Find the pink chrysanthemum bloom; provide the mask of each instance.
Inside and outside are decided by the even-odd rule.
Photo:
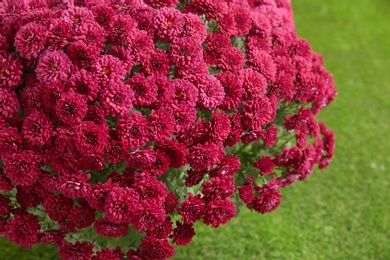
[[[64,241],[62,245],[58,247],[58,254],[62,259],[67,260],[75,259],[82,260],[90,260],[92,256],[94,243],[90,243],[86,242],[81,243],[78,241],[74,244],[71,243],[67,241]]]
[[[14,183],[18,185],[22,185],[26,186],[31,185],[35,183],[41,171],[40,170],[37,164],[37,159],[35,153],[34,155],[32,151],[26,150],[19,153],[16,153],[3,158],[4,168],[4,172],[9,179]]]
[[[68,218],[69,213],[73,206],[73,200],[61,194],[57,195],[54,195],[50,194],[45,200],[42,204],[44,208],[44,210],[52,220],[58,221],[62,221]]]
[[[104,248],[101,250],[96,252],[96,256],[94,256],[90,259],[93,260],[119,260],[123,259],[124,255],[119,246],[117,249],[108,248]]]
[[[149,231],[153,230],[158,226],[162,224],[165,220],[165,211],[163,208],[157,207],[153,203],[143,202],[141,205],[132,217],[131,223],[137,231]]]
[[[87,121],[88,122],[83,122],[76,127],[75,132],[75,144],[80,153],[89,155],[102,153],[106,147],[108,143],[108,135],[106,130],[97,125],[93,122]]]
[[[107,28],[109,25],[111,20],[115,13],[113,9],[109,6],[107,6],[103,3],[99,4],[97,4],[91,7],[91,9],[95,18],[95,21],[102,26]]]
[[[173,238],[172,243],[173,243],[179,246],[184,246],[190,243],[192,239],[195,235],[195,230],[194,232],[193,224],[183,223],[179,222],[181,221],[176,221],[176,228],[174,228],[171,236],[169,237]]]
[[[144,0],[145,3],[150,6],[157,7],[172,7],[176,6],[179,2],[178,0]]]
[[[0,53],[0,86],[1,88],[10,89],[15,89],[19,87],[23,80],[23,67],[20,59],[19,59],[13,54],[6,52],[2,53]]]
[[[168,56],[165,51],[157,49],[155,49],[155,50],[151,52],[149,56],[142,61],[142,67],[144,72],[148,75],[167,75],[171,70],[171,62]]]
[[[178,37],[182,34],[185,21],[183,15],[179,10],[171,8],[160,8],[156,13],[153,18],[155,28],[157,35],[161,40],[166,41],[171,41]]]
[[[245,60],[245,57],[241,50],[237,48],[231,47],[230,48],[223,52],[218,59],[217,62],[218,67],[228,71],[236,71],[242,68]]]
[[[109,83],[118,81],[123,79],[126,72],[123,66],[121,61],[117,58],[113,56],[109,55],[104,55],[97,59],[93,66],[92,70],[98,79],[100,84],[105,85],[109,84]]]
[[[124,69],[128,72],[130,71],[132,67],[136,64],[134,55],[131,53],[129,49],[124,46],[113,46],[113,48],[108,51],[108,54],[113,56],[117,58],[122,62]]]
[[[33,145],[41,146],[46,143],[47,140],[51,137],[52,133],[52,129],[53,125],[49,118],[45,114],[38,112],[34,112],[36,113],[31,114],[27,117],[25,119],[23,123],[22,131],[23,137],[28,142]]]
[[[159,225],[155,228],[153,230],[147,231],[147,235],[151,237],[153,237],[157,239],[167,239],[170,234],[172,231],[172,222],[170,217],[166,217],[164,222]]]
[[[126,115],[118,120],[117,127],[118,135],[121,140],[127,147],[132,148],[137,148],[144,145],[148,142],[150,134],[149,133],[149,124],[147,118],[137,111],[133,111],[130,116]]]
[[[189,155],[187,156],[188,160],[190,166],[196,169],[204,169],[212,166],[219,163],[224,156],[225,152],[218,143],[209,143],[211,144],[207,144],[203,145],[199,144],[189,149]]]
[[[24,59],[30,57],[37,58],[40,52],[44,47],[46,43],[47,34],[48,34],[46,26],[38,23],[30,22],[20,28],[18,32],[16,33],[15,40],[14,44],[16,49]]]
[[[145,77],[142,73],[138,73],[133,76],[134,77],[127,79],[126,84],[133,90],[135,98],[134,102],[134,106],[147,107],[150,105],[156,100],[158,88],[154,81],[154,78],[149,76],[150,77],[145,78]]]
[[[48,28],[47,42],[50,44],[51,48],[59,50],[61,48],[67,45],[68,43],[68,39],[70,38],[71,34],[71,24],[66,20],[62,18],[58,18],[60,19],[56,19],[52,20]]]
[[[182,217],[182,219],[184,223],[192,223],[197,221],[203,217],[205,207],[204,206],[204,202],[201,198],[200,194],[199,194],[195,196],[191,193],[188,193],[188,199],[181,202],[181,205],[179,209],[178,208],[178,212]]]
[[[71,88],[77,93],[85,96],[87,101],[92,102],[90,101],[94,101],[97,97],[100,90],[100,86],[99,86],[96,78],[91,73],[83,69],[78,71],[73,74],[72,75],[66,83],[66,91],[67,91]]]
[[[35,215],[26,212],[22,212],[19,214],[15,214],[13,220],[8,220],[5,227],[5,231],[4,235],[12,242],[18,244],[24,248],[28,248],[32,246],[37,241],[39,229],[41,228],[38,219]]]
[[[121,45],[131,33],[133,33],[137,25],[136,21],[133,19],[127,16],[121,15],[114,15],[110,20],[108,34],[108,43],[114,44],[117,45]]]
[[[172,257],[175,251],[175,248],[171,245],[169,244],[167,240],[158,240],[152,237],[146,236],[142,241],[141,246],[143,255],[149,259],[162,260]]]
[[[220,73],[216,75],[217,78],[220,82],[224,89],[224,94],[225,92],[224,98],[222,103],[219,107],[225,110],[230,110],[236,108],[241,103],[243,91],[242,87],[242,83],[238,76],[236,75],[232,72],[227,71],[227,72]]]
[[[66,124],[73,125],[80,123],[82,119],[86,114],[87,110],[87,105],[85,100],[82,95],[76,93],[71,89],[66,93],[62,94],[61,98],[57,102],[55,109],[56,114],[61,121]]]
[[[275,116],[275,112],[273,107],[269,100],[266,98],[259,98],[255,101],[257,102],[251,101],[245,102],[243,103],[244,107],[244,122],[246,126],[254,130],[261,130],[261,127],[269,123],[273,120]]]
[[[129,153],[126,159],[126,164],[134,168],[149,168],[155,160],[156,158],[153,153],[151,149],[151,147],[149,147],[143,150],[137,150]]]
[[[37,75],[38,80],[45,83],[59,81],[63,81],[67,80],[72,70],[70,61],[67,55],[62,51],[50,51],[43,54],[39,59],[38,64],[35,71]]]
[[[2,88],[0,88],[0,116],[6,120],[9,119],[14,116],[14,114],[18,111],[19,107],[19,104],[18,99],[14,91],[6,90]]]
[[[203,42],[206,39],[207,35],[207,31],[205,23],[203,22],[199,16],[191,13],[187,13],[184,17],[185,21],[183,36],[191,37],[199,41],[199,42]]]
[[[89,69],[93,63],[94,63],[98,56],[98,51],[92,47],[84,43],[85,42],[74,41],[67,47],[66,52],[70,60],[73,64],[73,65],[79,69]]]
[[[250,68],[248,68],[246,69],[241,70],[239,75],[241,80],[244,91],[243,98],[246,100],[254,98],[263,97],[267,90],[267,81],[265,77],[263,75],[256,71]]]
[[[211,109],[215,108],[223,102],[224,96],[224,89],[220,82],[217,78],[210,76],[202,76],[204,77],[200,78],[196,85],[197,86],[199,90],[199,94],[198,107],[201,109]]]
[[[67,174],[63,175],[59,177],[58,189],[67,197],[72,198],[85,198],[89,196],[91,192],[91,189],[90,184],[87,183],[91,176],[92,175],[88,174],[83,175],[83,173],[81,170],[76,173],[71,175]]]
[[[89,9],[82,7],[73,6],[68,9],[64,11],[63,17],[73,26],[73,30],[84,24],[94,21],[94,17],[92,12]]]
[[[202,62],[203,60],[203,49],[198,41],[190,37],[184,37],[182,38],[178,38],[174,39],[173,43],[169,49],[169,54],[171,59],[176,66],[182,68],[190,68]]]
[[[89,227],[94,223],[95,219],[95,211],[89,207],[84,205],[82,206],[73,206],[73,207],[69,214],[69,220],[71,224],[78,228],[85,228]]]
[[[106,41],[106,39],[105,30],[96,22],[87,22],[89,23],[85,23],[78,27],[75,33],[74,40],[83,42],[89,46],[93,47],[95,49],[100,52],[104,50],[104,45]]]
[[[123,116],[129,113],[133,106],[134,97],[134,93],[131,88],[126,85],[121,81],[117,80],[119,81],[111,82],[100,92],[99,102],[100,100],[101,105],[105,111],[106,115],[117,116]]]
[[[97,210],[104,211],[105,203],[107,197],[110,192],[114,187],[118,187],[118,185],[116,184],[112,184],[112,180],[108,179],[105,183],[99,183],[91,185],[91,190],[90,194],[86,198],[88,202],[91,207]]]
[[[153,38],[145,31],[134,30],[133,33],[127,36],[124,42],[128,45],[128,47],[134,55],[136,60],[139,61],[143,61],[149,57],[151,52],[154,48],[154,45]]]
[[[190,82],[186,80],[179,79],[175,79],[173,82],[173,86],[174,94],[175,94],[174,101],[179,104],[183,104],[195,107],[198,100],[198,89]]]
[[[193,126],[197,118],[197,110],[193,107],[189,105],[184,104],[182,105],[171,105],[173,106],[167,110],[173,114],[175,121],[175,133],[183,133],[191,129]]]
[[[134,189],[126,188],[114,188],[108,195],[106,200],[105,209],[105,213],[108,220],[114,223],[120,224],[121,223],[130,223],[131,219],[135,212],[139,207],[140,203],[139,196]]]
[[[161,141],[167,139],[173,134],[175,126],[175,120],[172,114],[160,109],[158,110],[153,110],[149,117],[149,128],[151,139],[157,141]]]
[[[206,206],[205,213],[203,218],[203,222],[207,225],[211,225],[213,228],[217,228],[218,226],[223,225],[230,221],[236,214],[236,209],[234,203],[234,202],[229,199],[224,199],[226,200],[217,200],[209,202]]]
[[[231,176],[223,176],[221,177],[216,177],[212,178],[207,182],[203,183],[202,186],[203,187],[202,192],[204,195],[202,199],[207,203],[211,201],[214,201],[220,199],[224,199],[228,198],[234,194],[235,187],[234,184],[234,178]]]

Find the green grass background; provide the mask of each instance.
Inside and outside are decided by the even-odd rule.
[[[319,118],[335,131],[337,143],[335,157],[329,168],[324,171],[316,171],[307,181],[297,183],[283,190],[283,198],[280,207],[274,212],[264,215],[242,210],[239,216],[223,227],[213,230],[198,224],[197,235],[189,246],[178,247],[174,259],[311,259],[390,259],[389,237],[390,233],[390,198],[389,194],[390,154],[390,0],[329,0],[325,1],[305,0],[292,0],[298,34],[310,42],[314,50],[323,54],[326,68],[334,74],[339,93],[335,102],[321,112]],[[0,260],[17,259],[59,259],[52,254],[57,250],[51,246],[34,246],[29,252],[2,239],[0,241]]]

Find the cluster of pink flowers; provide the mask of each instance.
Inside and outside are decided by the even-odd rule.
[[[197,220],[216,228],[229,222],[236,214],[236,206],[241,203],[250,209],[264,214],[278,208],[281,198],[280,188],[307,178],[318,163],[320,169],[327,167],[334,153],[335,140],[333,132],[315,119],[315,115],[333,100],[337,93],[331,74],[324,69],[321,55],[313,53],[308,42],[298,37],[294,25],[290,0],[184,0],[2,0],[0,5],[0,235],[26,248],[34,244],[55,243],[61,259],[164,259],[172,257],[176,246],[186,246],[196,234],[193,225]],[[138,235],[141,239],[125,247],[108,248],[101,240]]]

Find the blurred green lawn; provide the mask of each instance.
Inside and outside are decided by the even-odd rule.
[[[323,111],[319,116],[336,134],[337,144],[335,157],[329,168],[324,171],[316,171],[307,181],[298,183],[283,190],[283,199],[279,209],[264,216],[244,210],[240,212],[239,216],[223,227],[213,230],[198,224],[197,235],[189,246],[178,248],[174,259],[311,259],[390,259],[390,248],[389,244],[390,226],[389,182],[390,158],[389,154],[390,140],[390,0],[329,0],[325,1],[303,0],[293,0],[293,6],[298,34],[310,42],[314,50],[323,54],[326,67],[334,74],[339,94],[334,103]],[[0,259],[59,259],[52,256],[54,246],[33,247],[29,252],[0,239]]]

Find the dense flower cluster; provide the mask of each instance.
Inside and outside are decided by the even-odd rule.
[[[235,216],[240,203],[262,214],[272,211],[280,205],[281,188],[308,177],[316,165],[321,169],[327,167],[334,153],[335,139],[332,131],[316,120],[315,115],[332,101],[337,94],[332,76],[323,66],[322,57],[312,51],[308,42],[298,37],[294,25],[290,0],[245,1],[236,0],[2,0],[0,5],[0,235],[26,248],[35,244],[52,243],[57,245],[61,259],[164,259],[173,256],[175,247],[187,245],[195,234],[194,223],[200,221],[214,228],[227,223]],[[118,237],[122,237],[125,243],[118,242]]]

